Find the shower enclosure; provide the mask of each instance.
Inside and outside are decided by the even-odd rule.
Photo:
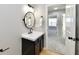
[[[75,41],[72,40],[75,39],[75,20],[76,22],[75,14],[76,16],[75,12],[76,14],[75,8],[76,10],[75,5],[67,5],[63,4],[59,4],[57,5],[49,5],[47,9],[48,9],[47,25],[47,33],[48,39],[47,37],[47,41],[46,45],[47,43],[47,48],[52,51],[53,50],[58,52],[62,54],[75,54]]]

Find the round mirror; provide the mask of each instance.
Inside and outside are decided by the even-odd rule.
[[[31,12],[27,12],[25,15],[24,19],[24,23],[25,25],[28,29],[32,28],[35,24],[35,18],[33,13]]]
[[[24,23],[27,28],[30,29],[30,33],[35,24],[35,17],[33,13],[31,12],[27,12],[25,15],[23,21],[24,19]]]

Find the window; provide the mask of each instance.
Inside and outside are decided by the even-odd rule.
[[[57,18],[49,18],[49,26],[56,26],[57,22]]]

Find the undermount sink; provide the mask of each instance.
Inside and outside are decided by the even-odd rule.
[[[29,40],[34,41],[44,34],[44,32],[34,31],[32,32],[34,33],[28,34],[29,33],[24,33],[22,34],[22,38],[28,39]]]

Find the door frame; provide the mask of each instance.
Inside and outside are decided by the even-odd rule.
[[[46,8],[46,21],[45,21],[46,24],[45,24],[45,27],[46,27],[45,32],[46,32],[46,47],[48,49],[48,44],[47,43],[48,43],[48,7],[51,6],[52,4],[49,5],[47,3],[45,7]],[[76,42],[75,42],[75,54],[76,54]],[[76,23],[78,22],[76,21],[76,23],[75,23],[75,27],[76,27],[75,29],[76,29],[75,31],[77,30]],[[75,15],[75,20],[76,20],[76,15]],[[61,53],[62,52],[56,51],[57,52]],[[75,13],[77,12],[75,11]],[[76,7],[76,4],[75,4]],[[75,9],[76,10],[76,9]],[[76,32],[75,33],[76,33]],[[76,34],[75,34],[76,35]],[[76,36],[75,37],[76,37]]]
[[[46,7],[46,19],[45,23],[47,24],[45,24],[46,30],[45,28],[46,34],[46,44],[45,48],[49,50],[48,47],[48,7],[54,5],[52,4],[46,4],[45,9]],[[52,50],[61,54],[62,54],[64,53],[57,51],[59,50],[52,49]]]

